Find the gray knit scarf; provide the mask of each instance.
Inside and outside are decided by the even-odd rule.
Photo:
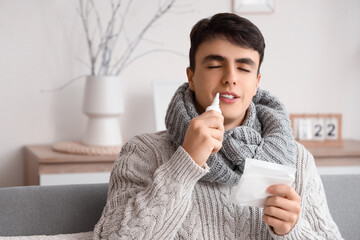
[[[224,135],[222,148],[216,153],[211,155],[207,161],[210,171],[200,180],[232,185],[236,184],[239,180],[243,172],[246,158],[254,158],[265,161],[294,166],[296,155],[296,144],[292,135],[291,124],[287,113],[283,104],[277,98],[273,96],[267,91],[259,89],[247,111],[243,125],[229,130],[225,131]],[[187,130],[191,119],[199,115],[195,107],[195,95],[193,91],[189,89],[188,83],[184,83],[175,93],[168,107],[165,120],[165,123],[172,142],[176,148],[182,145]]]

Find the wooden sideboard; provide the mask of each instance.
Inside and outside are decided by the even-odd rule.
[[[347,166],[360,166],[360,141],[352,140],[343,140],[343,146],[305,146],[312,154],[314,156],[315,162],[318,167],[324,167]]]
[[[117,155],[111,156],[96,156],[72,154],[64,153],[53,151],[51,145],[30,145],[25,147],[25,185],[37,185],[42,184],[40,180],[42,176],[51,176],[55,177],[64,174],[70,174],[70,177],[75,179],[75,174],[86,174],[105,173],[110,174],[113,164],[117,157]],[[304,146],[313,154],[317,168],[338,167],[334,170],[344,171],[340,169],[346,167],[352,169],[357,168],[360,172],[360,141],[350,140],[344,140],[342,147],[308,146]],[[61,178],[57,181],[61,184]],[[341,175],[341,172],[336,173]]]
[[[111,156],[104,156],[84,155],[64,153],[53,151],[51,145],[29,145],[24,148],[25,154],[25,172],[24,181],[25,185],[40,185],[41,176],[60,176],[66,174],[74,174],[69,176],[74,178],[76,174],[88,174],[105,173],[110,174],[113,164],[117,157],[117,155]],[[96,182],[96,178],[92,181]],[[76,183],[75,179],[73,183]]]

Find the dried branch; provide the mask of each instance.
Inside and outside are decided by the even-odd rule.
[[[112,52],[113,52],[116,45],[116,41],[113,40],[118,38],[113,34],[115,22],[116,22],[116,15],[117,15],[121,5],[121,0],[118,0],[117,4],[115,6],[113,2],[112,3],[112,12],[111,17],[108,23],[103,39],[102,60],[98,75],[108,75],[108,71],[110,62],[112,57]]]
[[[187,58],[187,55],[180,52],[174,51],[175,50],[163,49],[153,49],[155,50],[150,50],[141,54],[138,55],[132,58],[131,60],[127,61],[126,65],[123,66],[123,69],[127,68],[130,65],[135,61],[143,57],[152,53],[159,52],[167,52],[183,57]]]
[[[121,12],[121,0],[109,0],[111,7],[111,15],[104,31],[101,21],[101,17],[94,0],[85,0],[87,4],[84,4],[84,0],[79,0],[79,7],[76,11],[79,13],[84,30],[88,49],[89,63],[79,59],[80,62],[90,68],[90,72],[93,76],[97,75],[102,76],[113,74],[113,71],[117,75],[135,61],[144,56],[156,52],[169,52],[177,55],[187,57],[183,54],[172,50],[162,49],[154,49],[140,54],[132,58],[131,58],[134,51],[141,41],[147,41],[153,44],[162,45],[155,42],[144,38],[145,34],[156,21],[173,7],[175,0],[167,0],[158,10],[150,20],[133,40],[129,39],[126,34],[125,25],[129,11],[134,0],[129,0]],[[121,36],[128,42],[128,47],[118,60],[112,66],[111,62],[114,62],[113,55],[115,48],[120,36]],[[62,90],[79,79],[86,77],[88,75],[81,75],[54,89],[42,90],[40,92],[53,92]],[[95,28],[91,29],[93,34],[90,34],[90,21],[89,23],[91,12],[95,16],[96,24]],[[98,30],[99,40],[95,37]],[[101,57],[101,62],[97,65],[100,55]],[[114,30],[118,27],[117,31]]]
[[[125,31],[125,23],[127,18],[127,14],[129,13],[131,5],[134,2],[130,0],[127,5],[125,9],[123,14],[119,16],[122,16],[121,23],[120,21],[120,26],[117,34],[119,34],[116,36],[120,36],[120,33],[123,31]],[[129,39],[126,35],[125,33],[124,36],[125,40],[128,42],[128,46],[130,44],[130,40]]]
[[[128,49],[120,59],[114,66],[114,67],[118,69],[116,70],[115,75],[119,75],[121,71],[122,71],[124,66],[131,56],[133,52],[138,45],[142,39],[144,35],[149,29],[152,25],[155,22],[172,7],[175,1],[176,0],[171,0],[166,3],[164,8],[162,10],[160,6],[160,8],[158,11],[143,29],[135,40],[133,41]],[[118,68],[116,67],[119,66]]]
[[[46,90],[44,89],[41,90],[42,93],[51,92],[60,91],[67,87],[69,85],[82,78],[86,78],[87,75],[83,75],[79,76],[75,78],[72,79],[66,83],[57,88],[51,89]]]
[[[88,46],[88,52],[90,60],[91,70],[91,75],[94,75],[95,73],[95,69],[96,59],[94,55],[93,50],[92,42],[89,31],[88,20],[88,16],[89,14],[88,7],[86,11],[85,11],[83,6],[83,2],[84,1],[80,0],[79,1],[80,10],[79,13],[81,17],[85,33]]]
[[[133,0],[128,1],[125,7],[125,11],[121,14],[121,0],[110,0],[111,10],[111,15],[107,23],[105,30],[102,27],[100,15],[94,0],[89,0],[90,4],[86,4],[86,8],[84,5],[83,0],[79,0],[79,4],[80,8],[79,12],[84,29],[87,43],[91,69],[91,75],[97,75],[101,76],[114,74],[119,75],[123,69],[127,66],[129,61],[134,62],[131,59],[132,54],[142,40],[145,34],[155,22],[169,10],[174,4],[175,0],[168,0],[161,6],[159,8],[155,14],[134,39],[130,41],[125,32],[125,21]],[[95,16],[96,24],[95,29],[99,31],[100,38],[96,49],[94,45],[94,36],[90,36],[89,19],[90,12],[89,7],[93,10]],[[121,34],[128,43],[128,46],[119,59],[112,65],[114,51]],[[115,31],[116,25],[119,28]],[[120,21],[119,25],[117,22]],[[99,59],[101,55],[101,60]]]
[[[100,18],[100,15],[97,9],[93,0],[90,1],[90,2],[92,6],[92,7],[95,11],[96,18],[97,24],[98,27],[100,31],[99,32],[101,35],[102,31],[103,33],[102,26]]]
[[[76,59],[82,64],[90,69],[91,69],[91,67],[89,63],[83,60],[78,57]]]

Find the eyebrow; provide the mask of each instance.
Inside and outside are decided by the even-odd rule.
[[[234,62],[239,63],[244,63],[251,66],[251,67],[256,68],[256,63],[250,58],[239,58],[241,59],[236,59],[236,61]]]
[[[209,61],[215,60],[216,61],[220,61],[222,62],[226,60],[227,59],[223,56],[214,54],[210,54],[203,58],[202,62],[203,64]],[[236,63],[243,63],[248,65],[254,68],[256,68],[256,63],[250,58],[240,58],[235,60]]]

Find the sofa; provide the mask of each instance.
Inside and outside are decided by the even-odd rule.
[[[84,185],[39,186],[0,188],[0,236],[17,236],[48,235],[69,234],[92,231],[99,218],[106,203],[108,184],[86,184]],[[360,235],[360,187],[356,184],[360,183],[360,175],[322,175],[321,177],[324,185],[330,211],[341,232],[344,239],[351,240],[358,240]]]

